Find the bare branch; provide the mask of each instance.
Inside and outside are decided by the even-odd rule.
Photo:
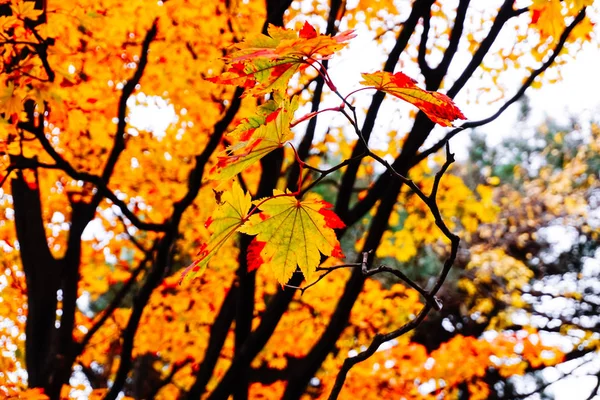
[[[420,153],[415,159],[415,165],[423,160],[443,147],[450,139],[463,130],[470,128],[474,128],[485,125],[493,121],[503,114],[506,109],[521,98],[526,91],[532,84],[536,78],[549,68],[553,63],[562,50],[570,34],[573,30],[585,17],[585,7],[578,14],[576,18],[565,29],[562,34],[553,51],[552,56],[538,68],[532,71],[529,76],[514,95],[509,99],[492,115],[484,119],[473,121],[468,121],[461,126],[451,131],[441,140],[430,148]]]
[[[436,196],[440,181],[443,175],[454,161],[454,156],[450,151],[449,146],[447,146],[446,157],[446,161],[435,177],[432,191],[429,196],[425,195],[414,183],[397,172],[384,160],[378,159],[390,172],[404,183],[408,185],[423,201],[428,207],[434,216],[437,226],[442,232],[451,242],[451,251],[432,289],[424,295],[427,301],[425,305],[418,314],[416,318],[394,331],[384,334],[376,334],[368,348],[354,357],[350,357],[345,360],[342,367],[338,373],[332,392],[330,393],[329,400],[337,399],[346,379],[347,374],[353,366],[367,359],[385,342],[396,338],[418,327],[432,309],[441,309],[441,304],[435,296],[445,281],[452,266],[456,258],[460,241],[459,237],[451,232],[442,219],[436,200]],[[393,272],[389,271],[385,267],[386,272]],[[365,258],[365,254],[363,254],[363,261]]]
[[[427,81],[432,71],[432,68],[428,64],[426,59],[427,47],[427,41],[430,29],[431,10],[423,14],[423,31],[422,31],[418,49],[418,57],[417,57],[419,69]]]
[[[125,148],[125,131],[127,123],[126,117],[127,115],[127,102],[129,98],[134,92],[142,77],[148,61],[149,46],[156,36],[157,32],[157,26],[158,20],[155,19],[151,27],[147,32],[143,41],[140,55],[140,59],[136,70],[132,78],[124,86],[119,100],[118,109],[118,121],[113,146],[102,174],[102,180],[108,183],[113,172],[118,159],[120,155]]]
[[[293,285],[287,285],[289,284],[284,285],[285,287],[298,290],[302,293],[300,294],[303,295],[305,291],[314,286],[332,272],[339,269],[353,267],[359,267],[362,265],[359,263],[352,263],[348,264],[337,265],[332,267],[317,267],[315,271],[324,271],[324,273],[319,276],[316,280],[302,287]]]

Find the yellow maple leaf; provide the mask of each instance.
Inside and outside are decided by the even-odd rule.
[[[193,278],[195,275],[203,273],[210,259],[235,232],[244,224],[248,212],[251,206],[251,198],[250,194],[244,192],[238,182],[234,182],[232,190],[222,194],[219,206],[213,215],[206,221],[205,226],[212,229],[213,232],[208,242],[202,244],[198,253],[197,259],[182,272],[180,282],[185,278]]]
[[[22,19],[27,19],[36,20],[43,12],[43,10],[39,10],[35,9],[35,1],[23,1],[19,0],[15,1],[11,4],[11,9],[14,15]]]
[[[333,37],[319,34],[312,25],[306,23],[297,33],[291,30],[272,25],[268,26],[268,36],[261,34],[249,37],[234,46],[238,49],[225,59],[229,64],[227,70],[221,74],[207,79],[212,82],[216,83],[238,85],[246,88],[244,95],[260,96],[275,90],[285,90],[290,80],[294,74],[307,68],[320,60],[327,59],[336,52],[346,46],[346,42],[355,37],[352,31],[343,32]]]
[[[253,270],[265,264],[269,270],[282,285],[287,282],[299,266],[307,281],[311,279],[311,275],[320,263],[321,253],[327,256],[343,257],[334,229],[345,227],[344,223],[330,210],[332,206],[315,195],[310,195],[304,200],[298,200],[289,193],[274,190],[274,197],[266,200],[255,201],[261,212],[250,217],[248,221],[239,231],[251,235],[256,235],[248,250],[248,270]]]

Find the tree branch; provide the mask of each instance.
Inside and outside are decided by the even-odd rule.
[[[400,56],[407,46],[410,39],[421,16],[428,11],[433,3],[433,0],[417,0],[414,4],[411,13],[403,25],[402,29],[399,34],[393,49],[390,53],[382,71],[393,72],[398,62]],[[342,178],[340,190],[337,198],[335,211],[347,225],[351,225],[348,220],[347,215],[350,201],[359,166],[350,165],[347,169]],[[384,92],[377,92],[373,97],[362,127],[362,137],[367,143],[372,132],[379,109],[385,96]],[[364,153],[366,149],[362,142],[357,142],[353,150],[352,158]]]
[[[123,334],[120,363],[112,387],[104,399],[108,400],[115,400],[124,385],[129,371],[132,365],[132,355],[135,337],[143,311],[153,291],[157,287],[165,273],[168,272],[171,248],[177,236],[181,219],[184,212],[193,202],[197,196],[202,185],[202,179],[206,165],[221,141],[224,133],[238,111],[241,104],[241,95],[244,89],[237,87],[230,105],[222,119],[217,122],[207,145],[201,154],[195,157],[196,164],[189,174],[188,181],[188,191],[182,199],[174,203],[174,209],[165,234],[160,240],[157,250],[157,255],[148,275],[135,298],[131,314]]]
[[[72,178],[78,180],[94,184],[98,190],[98,194],[108,199],[120,209],[124,216],[128,218],[135,227],[141,230],[152,231],[162,231],[166,230],[166,224],[162,224],[143,222],[128,208],[126,203],[115,195],[108,187],[106,183],[100,176],[78,171],[56,151],[44,133],[43,128],[43,124],[38,125],[37,127],[29,123],[19,122],[18,127],[27,131],[35,135],[44,149],[54,161],[55,165],[46,165],[38,163],[36,166],[45,168],[60,169]]]
[[[421,37],[418,48],[418,54],[417,59],[420,70],[426,81],[429,80],[432,72],[432,68],[428,64],[426,59],[427,49],[427,44],[430,28],[431,14],[431,10],[429,10],[423,14],[423,30],[421,34]]]
[[[195,380],[190,389],[185,395],[180,397],[192,400],[198,399],[205,393],[206,387],[212,375],[231,325],[235,315],[235,304],[238,293],[238,288],[232,285],[227,294],[223,302],[215,320],[211,327],[209,340],[204,359],[200,365],[196,374]]]
[[[314,136],[316,128],[318,116],[314,116],[309,122],[301,142],[298,147],[297,153],[299,160],[304,161],[308,156]],[[342,5],[342,0],[331,0],[327,26],[325,34],[330,35],[335,34],[336,30],[335,24],[337,15]],[[320,73],[316,78],[316,87],[312,97],[311,112],[318,112],[325,82]],[[295,191],[301,169],[299,164],[296,161],[292,166],[287,182],[287,186],[291,191]],[[323,60],[323,67],[326,69],[328,65],[328,60]]]
[[[491,47],[496,40],[505,23],[511,18],[516,16],[513,9],[514,0],[505,0],[500,9],[488,34],[473,55],[471,60],[458,79],[454,83],[447,93],[450,98],[454,98],[472,76],[473,74],[481,64],[485,56],[489,51]]]
[[[440,215],[439,209],[436,202],[437,188],[442,177],[445,172],[454,161],[454,158],[447,146],[447,160],[440,170],[436,175],[436,181],[431,193],[424,202],[428,205],[436,220],[436,224],[442,232],[451,242],[451,251],[449,256],[446,260],[442,270],[433,287],[427,294],[426,299],[428,300],[416,318],[394,331],[384,334],[377,334],[372,341],[368,348],[354,357],[350,357],[345,360],[342,367],[338,373],[332,392],[330,393],[329,400],[337,399],[343,386],[348,373],[353,366],[367,359],[374,354],[381,344],[385,342],[396,338],[418,327],[425,318],[429,312],[437,307],[441,308],[441,305],[435,296],[445,281],[457,255],[460,240],[458,236],[450,232]]]
[[[443,147],[450,139],[463,130],[477,127],[485,125],[493,121],[503,114],[506,109],[520,99],[529,87],[531,86],[535,79],[548,69],[554,62],[564,47],[569,35],[573,30],[585,17],[585,8],[583,8],[576,17],[565,29],[555,47],[551,56],[538,68],[532,71],[529,76],[514,95],[503,104],[495,113],[488,117],[477,121],[468,121],[461,126],[451,131],[441,140],[433,146],[417,155],[415,161],[415,165],[423,160]]]
[[[172,367],[171,370],[167,376],[159,381],[151,390],[147,397],[149,399],[154,399],[162,388],[172,382],[174,377],[177,372],[186,366],[190,364],[191,360],[189,359],[183,360],[185,361],[175,363]]]
[[[102,315],[88,331],[81,341],[76,346],[75,355],[74,353],[75,358],[82,353],[89,343],[92,338],[97,332],[112,315],[117,308],[118,308],[125,297],[131,290],[137,281],[137,278],[145,268],[147,263],[152,261],[154,251],[158,244],[158,240],[155,244],[153,249],[147,252],[145,256],[134,270],[127,281],[115,295],[108,306],[104,310]]]
[[[142,77],[148,61],[149,46],[156,36],[157,32],[157,26],[158,20],[154,19],[151,28],[148,30],[142,43],[140,58],[137,68],[132,78],[124,86],[119,100],[118,109],[118,121],[113,146],[109,155],[108,159],[101,176],[103,181],[108,184],[120,155],[125,148],[125,140],[127,120],[126,121],[127,111],[127,102],[129,98],[134,92]]]

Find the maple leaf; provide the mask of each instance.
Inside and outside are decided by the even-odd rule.
[[[281,285],[288,281],[298,266],[308,281],[319,264],[321,258],[320,253],[327,256],[344,257],[334,230],[345,226],[336,214],[331,211],[332,205],[322,200],[317,195],[310,195],[304,200],[298,200],[288,192],[274,191],[274,197],[266,200],[258,200],[253,203],[261,209],[260,213],[252,215],[240,231],[247,234],[256,236],[248,248],[248,262],[249,270],[253,270],[265,264]]]
[[[219,154],[217,164],[210,169],[208,180],[224,180],[229,179],[250,166],[272,151],[285,145],[294,135],[290,128],[294,113],[298,106],[297,98],[290,99],[276,92],[273,99],[261,107],[256,115],[250,119],[242,121],[238,127],[227,136],[236,138],[236,143],[230,146],[223,152]]]
[[[308,67],[318,60],[326,59],[345,46],[347,41],[356,36],[351,31],[343,32],[333,37],[326,35],[320,35],[313,26],[306,22],[298,33],[291,30],[272,25],[268,26],[268,36],[261,34],[249,38],[234,46],[238,49],[224,59],[230,64],[227,70],[219,76],[208,78],[210,82],[237,85],[247,88],[243,95],[251,94],[257,96],[265,94],[275,90],[285,90],[291,77],[297,72]]]
[[[10,5],[13,15],[17,16],[23,19],[27,19],[36,20],[43,12],[43,10],[39,10],[35,9],[35,1],[18,1]]]
[[[530,8],[532,20],[532,25],[536,26],[544,37],[550,36],[554,38],[558,38],[566,26],[562,12],[563,7],[560,0],[535,0]]]
[[[192,264],[187,267],[181,274],[180,283],[185,278],[191,275],[202,274],[206,268],[209,260],[218,250],[244,223],[251,206],[251,198],[250,194],[244,192],[238,182],[234,182],[231,190],[222,194],[220,203],[217,209],[211,217],[206,221],[205,226],[208,228],[212,228],[213,232],[208,242],[202,244],[198,253],[197,257]]]
[[[279,109],[283,101],[281,93],[275,92],[272,99],[258,106],[255,112],[255,114],[247,118],[242,119],[238,125],[236,126],[234,130],[225,135],[229,138],[245,141],[252,137],[253,132],[262,125],[266,125],[268,116],[270,115]]]
[[[445,127],[452,126],[452,121],[459,119],[467,119],[460,110],[449,97],[441,93],[421,89],[416,85],[416,81],[401,72],[393,74],[387,72],[380,71],[373,73],[365,73],[361,74],[364,80],[360,83],[367,86],[372,86],[377,89],[406,101],[416,106],[428,116],[433,122]]]
[[[8,81],[5,88],[0,88],[0,112],[4,112],[7,117],[12,117],[17,115],[22,109],[22,101],[19,97],[15,92],[15,87],[13,81]]]

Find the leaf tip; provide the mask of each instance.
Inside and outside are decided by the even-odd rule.
[[[299,36],[300,38],[309,39],[314,38],[318,36],[317,32],[313,26],[307,21],[306,20],[303,26],[299,32]]]
[[[258,269],[262,265],[265,263],[261,255],[262,250],[263,250],[267,243],[263,241],[259,241],[254,239],[248,247],[247,253],[247,257],[248,273]]]

